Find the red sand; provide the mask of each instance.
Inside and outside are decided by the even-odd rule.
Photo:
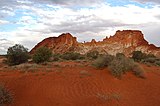
[[[142,65],[147,72],[147,79],[138,78],[131,73],[127,73],[127,74],[123,76],[121,80],[115,78],[111,75],[107,69],[98,70],[90,66],[84,66],[84,63],[66,62],[61,63],[56,63],[57,65],[44,66],[36,70],[41,70],[36,72],[20,72],[20,70],[4,72],[0,70],[0,82],[6,85],[9,90],[13,93],[14,97],[14,101],[10,106],[160,106],[160,67],[153,66],[149,67],[145,65]],[[46,72],[47,68],[50,70]]]

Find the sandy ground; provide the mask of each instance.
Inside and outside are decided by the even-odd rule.
[[[0,83],[4,84],[12,93],[14,97],[14,102],[10,106],[160,106],[160,67],[142,65],[146,72],[147,79],[138,78],[131,73],[128,73],[123,76],[121,80],[115,78],[109,73],[108,69],[98,70],[84,62],[57,62],[55,63],[50,63],[46,65],[41,65],[41,66],[33,64],[22,65],[14,67],[8,67],[1,64],[0,67]]]

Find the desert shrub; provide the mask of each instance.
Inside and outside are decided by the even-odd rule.
[[[149,54],[148,55],[147,54],[145,58],[141,60],[142,63],[147,64],[155,65],[159,66],[160,60],[160,58],[153,56],[155,55]]]
[[[133,73],[138,77],[142,78],[146,78],[145,73],[143,69],[140,65],[136,64],[134,64],[134,66],[132,68]]]
[[[129,71],[133,71],[134,74],[138,77],[144,78],[145,77],[143,69],[138,65],[135,63],[133,59],[127,58],[124,54],[120,53],[117,53],[116,56],[108,55],[104,55],[100,56],[94,61],[93,66],[95,66],[97,68],[102,68],[107,67],[109,68],[112,75],[117,78],[121,78],[123,74],[124,74]]]
[[[139,62],[140,61],[146,57],[146,54],[141,52],[142,51],[133,51],[132,53],[132,57],[134,60]]]
[[[117,57],[115,58],[114,58],[112,62],[111,62],[109,66],[111,74],[116,77],[119,78],[121,78],[122,75],[126,73],[126,72],[131,70],[133,66],[134,62],[130,59],[126,57],[121,58]]]
[[[159,66],[160,66],[160,61],[156,61],[155,64]]]
[[[156,58],[146,58],[141,61],[144,63],[155,63],[156,62]]]
[[[50,57],[51,59],[52,54],[51,50],[50,50],[46,47],[40,47],[42,48],[38,48],[35,52],[32,58],[34,59],[32,60],[36,63],[40,63],[44,62],[49,61]]]
[[[12,47],[9,47],[7,53],[7,63],[10,65],[16,65],[27,62],[29,57],[28,52],[27,50],[29,50],[22,45],[17,44]]]
[[[121,59],[125,58],[125,55],[122,53],[117,53],[116,56],[116,58]]]
[[[156,56],[152,54],[146,54],[145,58],[156,58]]]
[[[92,59],[96,59],[99,55],[99,52],[97,51],[92,51],[90,52],[89,52],[86,54],[88,58]]]
[[[100,56],[94,61],[93,66],[95,66],[97,68],[102,68],[107,67],[114,58],[114,56],[110,55],[103,55],[101,56]]]
[[[54,54],[52,55],[53,61],[57,61],[61,59],[61,54]]]
[[[60,57],[63,59],[68,60],[72,60],[83,59],[83,56],[79,53],[71,52],[67,52],[65,53]]]
[[[13,102],[12,101],[13,99],[11,94],[4,86],[0,85],[0,106],[5,104],[9,104]]]

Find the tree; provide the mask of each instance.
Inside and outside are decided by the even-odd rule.
[[[13,47],[9,47],[7,53],[7,63],[10,65],[16,65],[27,62],[29,57],[28,53],[28,49],[24,47],[24,46],[19,44],[15,44]]]
[[[38,48],[35,52],[33,56],[33,61],[36,63],[40,63],[45,62],[49,60],[51,58],[52,54],[51,50],[50,50],[46,47],[42,47]]]

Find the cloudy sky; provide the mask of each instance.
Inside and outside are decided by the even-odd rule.
[[[35,46],[40,41],[47,37],[60,35],[62,33],[68,32],[77,37],[79,42],[89,41],[93,38],[97,40],[102,40],[104,37],[109,36],[114,34],[116,30],[132,29],[141,30],[144,34],[145,38],[151,43],[155,44],[156,46],[160,46],[160,0],[0,0],[0,54],[6,53],[8,47],[12,46],[15,44],[21,44],[28,48],[29,50]]]

